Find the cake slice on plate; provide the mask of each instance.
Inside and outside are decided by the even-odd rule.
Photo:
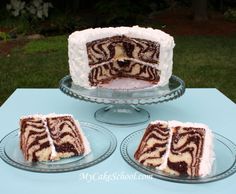
[[[149,166],[158,167],[164,162],[164,158],[169,142],[170,131],[168,128],[168,123],[164,121],[160,121],[155,124],[149,124],[145,132],[137,150],[134,157],[141,163],[146,166]]]
[[[90,147],[88,141],[79,125],[79,122],[74,119],[72,115],[67,114],[63,115],[50,114],[48,115],[35,115],[23,117],[20,120],[20,147],[23,153],[25,159],[32,162],[53,160],[57,160],[73,156],[84,155],[88,154],[90,151]]]
[[[190,176],[194,177],[205,176],[211,172],[214,159],[213,142],[213,135],[210,129],[206,125],[197,123],[184,123],[176,121],[171,121],[167,122],[163,121],[155,121],[150,124],[146,130],[139,146],[134,155],[135,159],[139,162],[146,166],[153,166],[157,169],[162,171],[173,175]]]

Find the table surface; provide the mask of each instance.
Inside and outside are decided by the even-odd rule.
[[[0,160],[0,193],[15,193],[22,190],[25,194],[35,194],[44,192],[49,193],[82,193],[127,193],[133,191],[137,193],[168,193],[215,193],[224,193],[226,189],[228,193],[234,193],[236,189],[236,174],[222,180],[216,182],[201,184],[186,184],[176,183],[155,179],[147,179],[143,180],[128,178],[134,175],[140,176],[141,174],[131,167],[125,162],[120,154],[119,147],[121,142],[126,136],[134,131],[146,127],[147,123],[141,125],[131,126],[117,126],[102,124],[96,121],[93,117],[95,110],[103,106],[74,99],[65,95],[57,89],[17,89],[0,108],[1,127],[0,128],[0,138],[2,138],[8,133],[18,127],[19,118],[23,115],[35,114],[38,113],[45,114],[54,112],[57,113],[68,113],[72,114],[80,121],[85,121],[97,124],[102,125],[110,130],[116,135],[118,142],[116,150],[108,159],[94,166],[81,170],[64,173],[35,173],[22,170],[13,167]],[[150,112],[151,120],[157,119],[162,120],[176,120],[206,123],[214,131],[236,142],[235,122],[236,110],[236,105],[219,91],[215,89],[187,89],[185,95],[176,100],[160,104],[141,106]],[[117,175],[121,180],[111,178]]]

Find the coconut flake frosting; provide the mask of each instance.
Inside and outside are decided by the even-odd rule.
[[[116,36],[120,36],[124,35],[128,37],[135,38],[144,39],[160,43],[159,65],[158,68],[161,72],[160,76],[160,80],[158,83],[159,87],[167,84],[172,73],[173,57],[173,49],[175,45],[173,37],[164,32],[160,30],[149,28],[143,28],[136,26],[133,27],[116,27],[88,29],[80,31],[76,31],[69,36],[68,43],[68,48],[69,64],[70,72],[73,82],[77,85],[87,88],[91,88],[89,81],[90,68],[88,64],[88,56],[87,52],[86,43],[96,40],[109,37]]]

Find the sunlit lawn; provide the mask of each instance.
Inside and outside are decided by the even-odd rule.
[[[208,88],[210,87],[218,89],[235,102],[236,102],[236,36],[231,37],[211,36],[180,36],[175,38],[176,46],[174,50],[174,74],[182,78],[186,83],[186,87]],[[67,44],[67,36],[57,36],[28,42],[25,46],[13,50],[10,54],[10,56],[0,56],[0,105],[5,101],[16,88],[57,88],[59,80],[64,76],[69,73],[68,69]]]

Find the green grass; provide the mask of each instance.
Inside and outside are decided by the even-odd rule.
[[[195,87],[206,88],[211,87],[219,89],[221,91],[232,100],[236,102],[236,40],[236,36],[232,37],[223,37],[201,36],[194,36],[190,37],[176,37],[176,46],[174,56],[174,73],[182,78],[186,83],[187,87]]]
[[[47,52],[59,51],[64,52],[65,55],[67,52],[67,36],[53,36],[55,37],[50,37],[48,38],[30,42],[26,45],[25,45],[23,49],[25,54],[31,54]]]
[[[236,102],[236,36],[231,37],[197,36],[180,36],[175,38],[176,46],[174,52],[174,74],[179,76],[186,82],[186,86],[189,87],[205,88],[212,87],[218,89],[235,102]],[[33,41],[27,43],[24,47],[18,48],[13,50],[9,57],[0,55],[0,105],[5,101],[16,88],[45,88],[52,87],[57,88],[59,80],[64,76],[69,73],[67,51],[67,36],[56,36]]]
[[[67,57],[66,36],[58,36],[60,37],[47,38],[47,39],[32,41],[27,44],[22,48],[18,48],[13,51],[10,55],[10,57],[0,55],[0,105],[4,102],[11,93],[17,88],[37,88],[58,87],[58,83],[60,79],[64,76],[69,73],[68,68]]]

